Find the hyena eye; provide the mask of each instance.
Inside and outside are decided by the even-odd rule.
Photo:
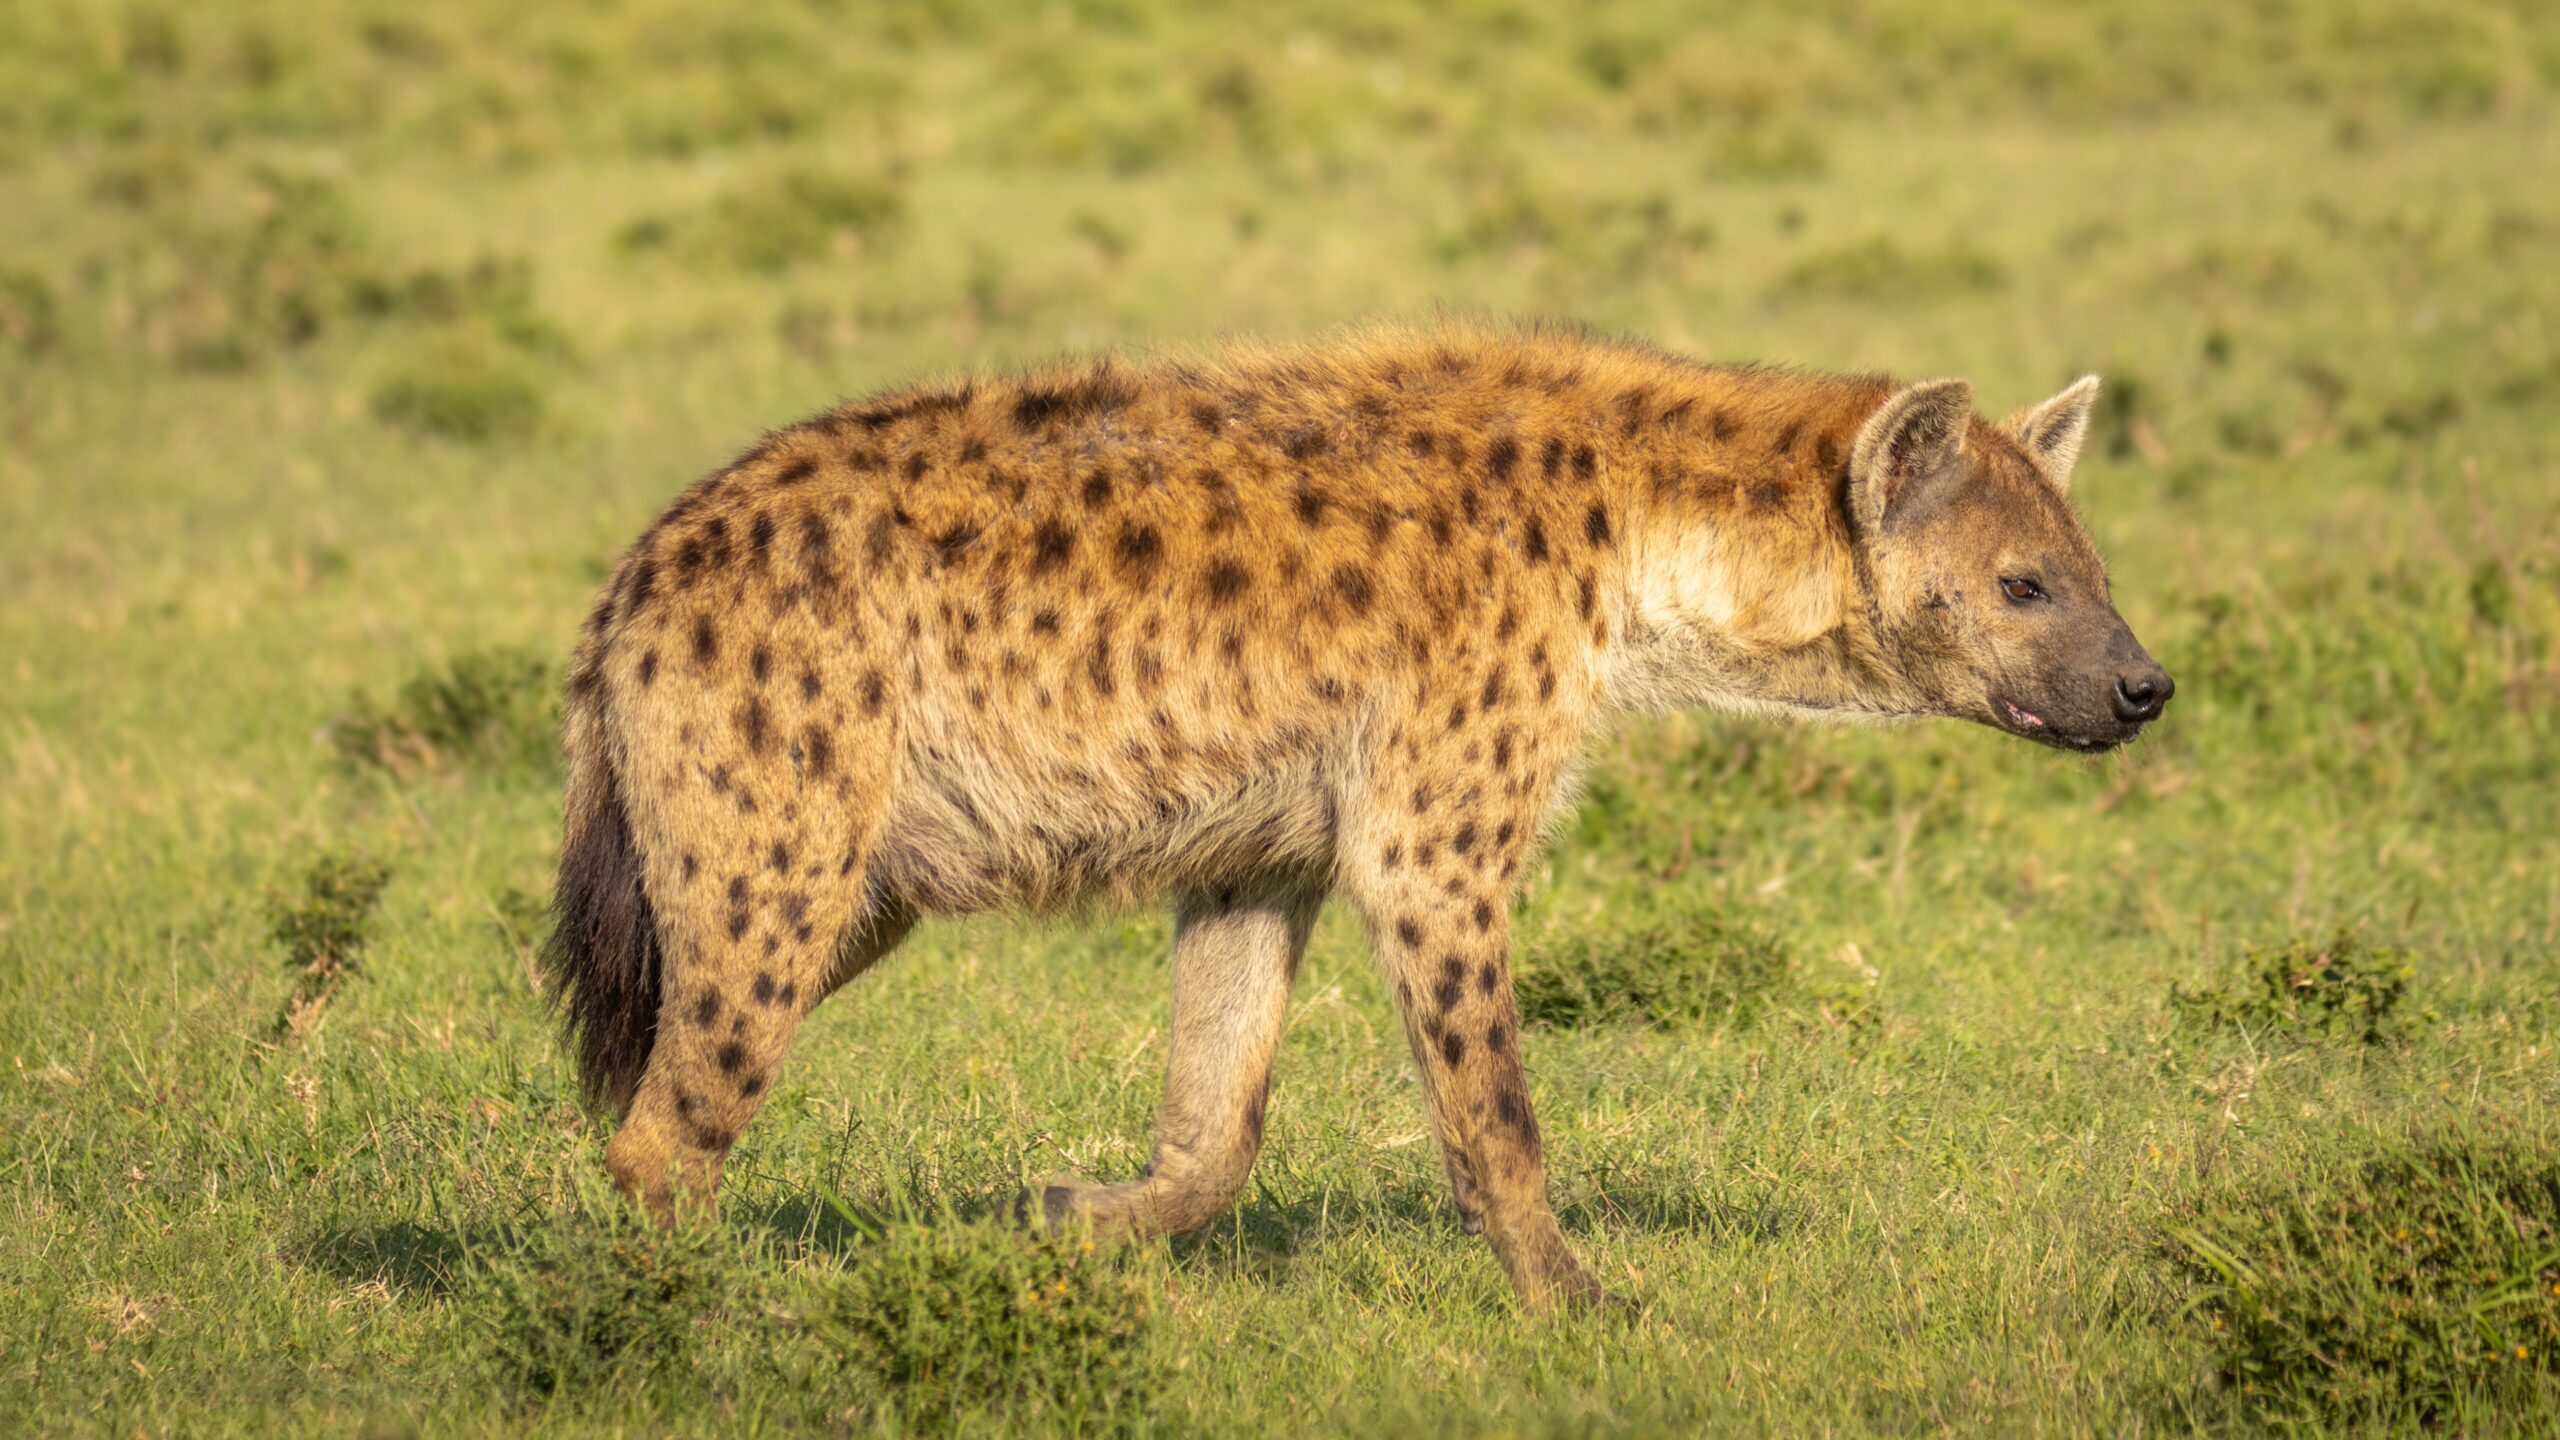
[[[2035,579],[2023,577],[2007,577],[1999,582],[2006,597],[2015,603],[2024,603],[2047,598],[2046,593]]]

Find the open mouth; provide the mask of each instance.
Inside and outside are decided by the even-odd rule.
[[[2044,716],[2004,697],[1995,697],[2000,715],[2008,729],[2014,733],[2050,746],[2079,753],[2098,754],[2112,751],[2130,739],[2130,735],[2100,738],[2075,734],[2053,727]]]

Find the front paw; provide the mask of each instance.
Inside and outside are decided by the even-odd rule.
[[[1015,1222],[1026,1228],[1054,1231],[1087,1217],[1083,1196],[1098,1187],[1082,1177],[1062,1172],[1018,1191],[1013,1208]]]

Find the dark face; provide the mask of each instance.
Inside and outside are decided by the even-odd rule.
[[[1935,713],[1977,721],[2060,749],[2097,754],[2127,743],[2163,711],[2175,687],[2112,606],[2105,569],[2065,498],[2069,462],[2085,427],[2087,395],[2061,420],[2071,428],[2060,439],[2036,423],[2085,387],[2076,387],[2019,421],[1996,428],[1972,419],[1969,394],[1917,419],[1918,433],[1875,449],[1873,484],[1886,487],[1883,506],[1870,513],[1869,559],[1879,620],[1906,673]]]

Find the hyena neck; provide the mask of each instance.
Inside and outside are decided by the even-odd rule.
[[[1631,529],[1625,560],[1628,629],[1611,667],[1610,699],[1619,710],[1658,711],[1705,705],[1797,716],[1874,717],[1921,713],[1920,695],[1896,666],[1874,620],[1845,507],[1845,461],[1860,426],[1893,387],[1882,378],[1709,371],[1708,426],[1676,440],[1685,461],[1666,478],[1650,465],[1630,496]]]

